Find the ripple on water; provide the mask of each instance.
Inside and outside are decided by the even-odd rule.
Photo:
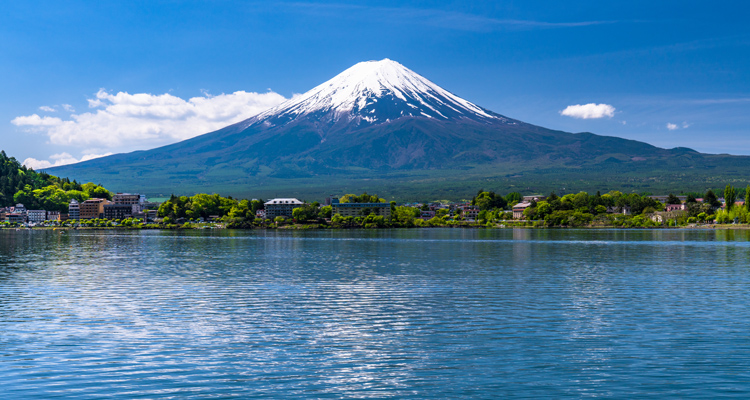
[[[654,397],[701,398],[723,396],[746,397],[750,391],[748,290],[750,242],[745,232],[688,231],[438,230],[275,232],[72,232],[66,233],[0,231],[0,393],[5,398],[87,397],[91,398],[318,397],[398,398],[535,397]]]

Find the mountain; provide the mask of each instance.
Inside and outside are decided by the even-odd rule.
[[[370,190],[400,199],[432,198],[465,198],[481,187],[519,191],[636,189],[645,190],[697,190],[722,186],[735,174],[750,172],[750,158],[702,154],[687,148],[663,149],[641,142],[587,133],[575,134],[551,130],[512,119],[480,107],[451,93],[398,63],[386,60],[357,63],[328,81],[280,105],[239,123],[185,141],[155,149],[111,156],[48,170],[80,180],[98,182],[116,190],[141,191],[152,195],[187,194],[205,191],[259,197],[282,195],[321,197],[326,194]]]
[[[493,122],[504,118],[469,102],[443,89],[395,61],[385,59],[380,61],[361,62],[346,70],[332,79],[285,103],[246,121],[245,127],[261,121],[276,125],[287,124],[301,117],[314,120],[331,127],[340,122],[355,127],[360,127],[382,123],[404,117],[424,117],[442,120],[466,119],[481,122]]]

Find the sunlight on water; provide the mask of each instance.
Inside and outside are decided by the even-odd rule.
[[[207,397],[338,398],[656,397],[697,398],[750,395],[750,290],[750,235],[747,231],[539,230],[477,230],[425,229],[377,231],[251,232],[102,232],[0,231],[0,395],[4,398],[82,397],[87,398],[203,398]]]

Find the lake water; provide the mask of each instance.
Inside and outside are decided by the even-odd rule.
[[[106,232],[0,231],[0,398],[420,398],[679,398],[750,397],[750,232],[699,230],[504,230],[424,229],[375,231],[160,231]]]

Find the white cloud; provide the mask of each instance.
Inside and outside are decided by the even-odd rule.
[[[75,110],[73,106],[69,104],[63,104],[60,106],[64,109],[63,110],[70,112],[75,112]]]
[[[666,124],[667,129],[671,131],[676,130],[679,128],[677,124],[669,123]]]
[[[692,125],[687,122],[683,122],[682,124],[682,128],[685,129],[691,126]]]
[[[560,112],[561,115],[581,119],[597,119],[607,117],[613,117],[616,109],[612,106],[607,104],[598,104],[590,103],[583,105],[570,105]]]
[[[47,106],[41,106],[40,105],[39,110],[46,112],[56,112],[57,110],[55,108]]]
[[[106,152],[108,153],[100,154],[87,154],[81,157],[82,158],[78,161],[81,162],[86,161],[94,159],[108,156],[114,154],[110,152]]]
[[[40,128],[49,127],[55,127],[59,125],[64,122],[60,118],[54,117],[41,117],[37,114],[33,114],[29,116],[22,116],[14,118],[11,122],[15,125],[20,126],[32,126]]]
[[[50,156],[49,160],[40,160],[33,158],[28,158],[24,160],[22,164],[29,168],[37,170],[80,162],[110,155],[113,153],[97,154],[88,154],[83,156],[80,160],[68,153],[64,152]]]
[[[89,107],[98,110],[77,114],[73,114],[67,119],[36,115],[15,117],[11,122],[32,132],[40,132],[47,135],[51,144],[93,149],[122,151],[150,148],[187,139],[205,133],[213,131],[243,120],[287,100],[275,92],[259,93],[241,91],[213,96],[206,94],[186,100],[169,94],[156,95],[145,93],[130,94],[125,92],[112,94],[102,89],[96,93],[94,99],[88,99]],[[67,105],[61,105],[65,110],[73,108]]]

